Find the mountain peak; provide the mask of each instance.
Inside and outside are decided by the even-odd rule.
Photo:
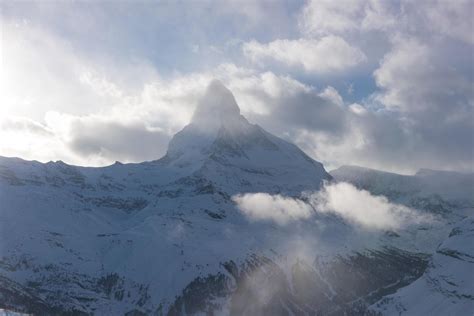
[[[208,86],[203,98],[199,101],[192,118],[191,123],[196,126],[208,128],[219,127],[222,125],[226,125],[241,119],[240,110],[231,91],[226,88],[220,80],[213,80]]]
[[[324,180],[328,180],[332,178],[324,169],[321,163],[315,161],[309,157],[295,145],[269,133],[257,125],[251,124],[240,114],[240,110],[233,95],[221,82],[214,80],[209,85],[203,98],[199,101],[191,122],[173,137],[169,144],[167,153],[162,161],[166,166],[174,167],[182,173],[204,178],[219,186],[226,192],[237,193],[245,191],[284,192],[295,194],[304,190],[319,188]]]

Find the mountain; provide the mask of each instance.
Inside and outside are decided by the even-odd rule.
[[[400,289],[395,293],[387,296],[370,306],[371,311],[387,315],[469,315],[474,309],[474,219],[473,215],[474,203],[474,174],[422,169],[414,175],[402,175],[354,166],[343,166],[330,172],[337,181],[350,182],[359,188],[387,197],[392,201],[433,214],[440,215],[444,222],[451,230],[431,254],[427,268],[419,279],[407,286]]]
[[[355,166],[343,166],[330,172],[336,181],[342,181],[351,183],[361,189],[367,190],[376,195],[384,195],[392,201],[419,209],[424,209],[432,212],[449,215],[457,214],[463,216],[472,214],[470,209],[474,208],[474,174],[470,173],[463,173],[422,169],[414,175],[403,175]]]
[[[267,132],[244,118],[231,92],[219,82],[213,81],[198,104],[190,123],[172,138],[166,155],[160,160],[131,164],[116,163],[110,166],[98,168],[72,166],[60,161],[44,163],[0,156],[0,308],[43,315],[298,315],[376,315],[403,305],[408,311],[415,305],[405,301],[411,291],[424,295],[428,290],[424,280],[451,272],[451,267],[439,258],[440,251],[467,259],[463,271],[469,271],[470,250],[456,249],[457,237],[467,246],[472,236],[465,228],[458,237],[449,236],[473,208],[472,199],[462,191],[472,178],[449,174],[443,176],[443,182],[433,188],[430,180],[414,180],[393,174],[337,171],[327,173],[321,163],[315,161],[294,145]],[[285,225],[249,219],[239,208],[233,196],[248,193],[257,193],[304,202],[306,192],[317,192],[324,184],[343,180],[407,206],[418,205],[423,211],[439,217],[439,222],[391,230],[362,230],[339,216],[311,210],[313,216]],[[472,301],[469,287],[455,279],[461,293],[456,305],[466,309]],[[442,285],[438,293],[453,293],[454,289]],[[463,310],[447,305],[445,312]],[[425,171],[415,179],[430,177]]]
[[[372,306],[372,310],[377,311],[385,315],[397,315],[404,313],[414,315],[470,315],[474,310],[474,217],[470,216],[459,223],[439,246],[431,258],[427,269],[419,279],[407,286],[399,290],[394,294],[387,296]]]
[[[270,134],[257,125],[252,125],[240,114],[240,110],[231,92],[218,81],[213,81],[209,86],[205,95],[200,101],[189,125],[175,135],[170,142],[166,155],[159,162],[168,167],[202,178],[208,179],[213,182],[228,193],[256,192],[260,191],[271,192],[283,192],[296,194],[305,189],[318,189],[321,185],[323,180],[330,180],[331,176],[325,171],[321,163],[314,161],[296,146]]]

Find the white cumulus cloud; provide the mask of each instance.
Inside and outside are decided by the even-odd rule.
[[[374,196],[369,192],[364,190],[360,190],[351,184],[343,182],[327,185],[322,190],[311,195],[309,200],[312,205],[316,207],[319,212],[327,212],[336,214],[342,217],[349,222],[371,229],[397,229],[407,225],[425,222],[430,220],[429,217],[421,214],[417,211],[403,205],[392,203],[384,196]]]
[[[322,0],[313,0],[307,2],[302,11],[299,18],[299,27],[303,33],[311,36],[325,34],[338,34],[362,29],[365,30],[385,30],[393,26],[396,22],[396,16],[393,11],[396,6],[395,2],[376,0],[346,0],[342,1]]]
[[[285,197],[280,195],[272,195],[265,193],[249,193],[242,195],[237,195],[233,197],[233,201],[237,204],[238,207],[249,219],[257,221],[273,221],[281,226],[293,221],[309,218],[312,213],[312,207],[308,204],[300,200],[289,197]]]
[[[282,226],[299,220],[308,219],[318,212],[336,214],[349,223],[365,229],[399,229],[408,226],[432,221],[432,217],[406,206],[390,202],[385,196],[375,196],[364,190],[360,190],[351,184],[345,182],[326,184],[319,192],[304,193],[305,200],[279,195],[273,195],[265,193],[251,193],[233,196],[233,200],[240,211],[252,221],[272,221]]]

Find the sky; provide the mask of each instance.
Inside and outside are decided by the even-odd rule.
[[[192,1],[80,1],[1,2],[0,25],[0,155],[44,162],[61,160],[74,165],[103,166],[117,161],[134,162],[157,159],[164,155],[170,138],[187,124],[199,99],[211,79],[219,79],[233,92],[244,116],[276,135],[295,143],[330,170],[347,164],[410,174],[421,168],[474,172],[474,2],[469,0],[382,1],[378,0],[302,1],[196,0]]]

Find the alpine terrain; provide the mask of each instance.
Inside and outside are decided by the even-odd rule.
[[[198,104],[190,123],[172,138],[165,156],[155,161],[125,164],[120,163],[98,168],[72,166],[60,161],[44,163],[0,156],[0,308],[10,311],[40,315],[472,315],[474,306],[474,175],[424,169],[412,176],[394,174],[357,167],[345,166],[328,173],[320,163],[312,159],[295,145],[273,135],[244,119],[231,92],[218,81],[213,81]],[[422,220],[398,226],[367,228],[356,224],[344,214],[320,209],[317,197],[329,187],[343,182],[366,196],[416,212]],[[266,197],[265,210],[286,216],[284,221],[261,218],[245,210],[258,210],[263,206],[240,203],[247,197]],[[287,213],[301,207],[304,217]]]

